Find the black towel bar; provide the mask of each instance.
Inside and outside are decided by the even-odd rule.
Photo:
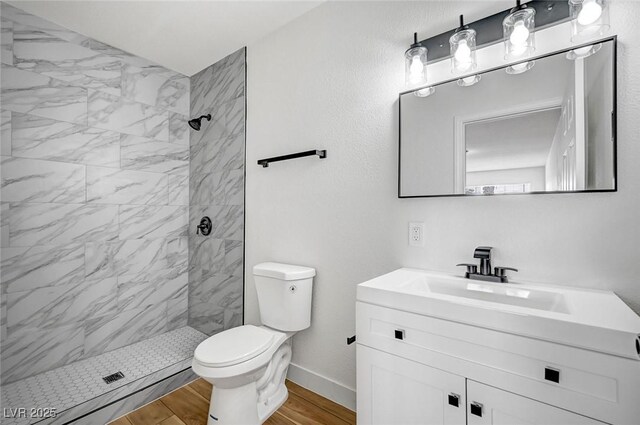
[[[269,166],[269,163],[292,159],[300,158],[302,157],[318,155],[319,158],[326,158],[326,150],[310,150],[307,151],[291,154],[274,157],[263,159],[257,161],[258,165],[263,165],[261,166],[265,168]]]

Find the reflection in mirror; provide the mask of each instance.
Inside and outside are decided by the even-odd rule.
[[[523,64],[523,72],[513,74],[513,69],[499,69],[484,73],[475,85],[461,85],[454,80],[435,86],[427,98],[417,91],[401,94],[400,197],[422,196],[473,195],[610,190],[615,190],[615,145],[614,134],[615,40],[610,40],[594,46],[559,53]]]

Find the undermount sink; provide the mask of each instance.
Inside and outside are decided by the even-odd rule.
[[[399,284],[400,288],[410,291],[421,292],[428,292],[491,302],[508,305],[517,306],[562,313],[570,313],[564,295],[560,293],[533,289],[521,289],[517,285],[501,284],[493,284],[469,280],[463,281],[451,279],[435,278],[431,276],[422,276]]]
[[[489,283],[448,274],[415,269],[402,268],[362,283],[357,287],[357,301],[383,306],[405,311],[549,341],[636,359],[640,359],[640,317],[612,292],[564,287],[555,285],[514,283]]]

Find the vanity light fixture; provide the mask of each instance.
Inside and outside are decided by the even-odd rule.
[[[479,82],[481,79],[481,75],[478,74],[467,77],[461,78],[457,80],[457,84],[462,87],[467,87],[472,86]]]
[[[575,49],[569,51],[566,55],[567,59],[574,60],[582,58],[585,58],[594,54],[600,50],[603,44],[599,43],[598,44],[590,45]]]
[[[427,87],[422,89],[414,91],[414,95],[418,97],[427,97],[431,95],[435,92],[435,88],[433,87]]]
[[[417,39],[417,33],[414,33],[414,42],[405,53],[405,80],[406,86],[418,86],[426,83],[427,79],[427,48],[422,45]]]
[[[476,68],[476,31],[464,25],[463,15],[460,15],[460,25],[449,39],[452,69],[452,73],[461,73],[470,71]]]
[[[531,69],[535,65],[535,61],[528,61],[526,62],[520,63],[509,66],[505,70],[507,74],[515,75],[524,73],[525,72]]]
[[[575,43],[585,41],[592,37],[602,35],[608,31],[610,27],[609,18],[609,9],[607,0],[568,0],[569,5],[572,31],[571,41]]]
[[[536,13],[535,9],[524,4],[517,0],[517,4],[503,20],[503,31],[505,47],[505,60],[512,60],[532,54],[535,50],[535,17]]]

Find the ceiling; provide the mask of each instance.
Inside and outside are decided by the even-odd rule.
[[[322,1],[275,1],[269,0],[247,1],[84,1],[14,1],[7,2],[19,8],[94,39],[155,62],[175,71],[190,76],[244,46],[249,45],[322,3]]]

